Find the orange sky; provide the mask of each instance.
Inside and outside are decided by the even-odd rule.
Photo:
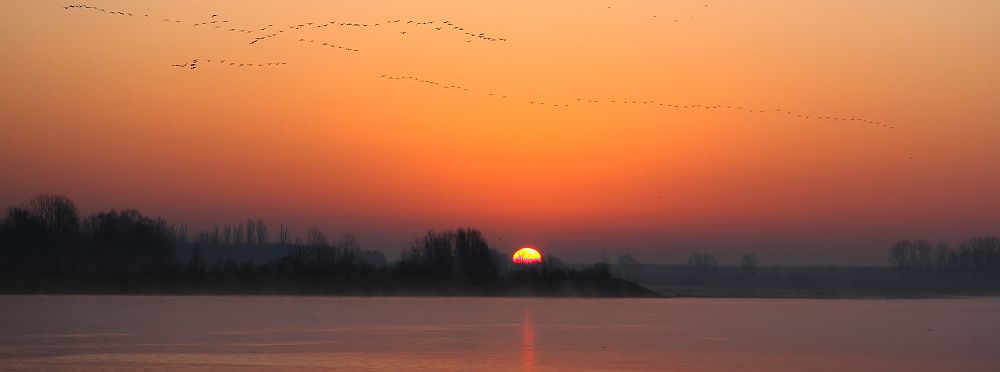
[[[469,225],[482,229],[504,251],[528,243],[546,252],[580,261],[631,252],[642,262],[682,261],[692,250],[712,251],[725,263],[756,250],[762,262],[884,262],[886,246],[898,238],[963,239],[972,235],[1000,233],[1000,104],[1000,3],[993,1],[767,1],[369,1],[357,2],[297,1],[94,1],[87,4],[136,14],[132,18],[61,6],[78,3],[14,0],[0,14],[0,205],[14,205],[42,191],[66,194],[85,211],[129,207],[199,227],[259,216],[271,224],[292,225],[294,234],[314,225],[331,234],[354,231],[367,246],[394,254],[421,231]],[[445,21],[506,41],[490,42],[438,27]],[[281,67],[240,68],[208,63],[207,59],[248,63],[285,62]],[[889,124],[894,130],[853,121],[805,119],[796,115],[860,118]],[[227,32],[227,28],[261,28],[288,31],[250,46],[249,41],[271,31]],[[411,76],[466,87],[468,91],[382,77]],[[287,28],[291,24],[370,23],[370,27]],[[664,105],[740,106],[764,111],[668,107]],[[229,19],[223,29],[193,23]],[[322,41],[360,50],[354,53],[319,45]],[[200,59],[196,70],[169,67]]]

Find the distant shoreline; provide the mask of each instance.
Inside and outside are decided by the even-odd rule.
[[[293,238],[285,225],[279,225],[276,242],[264,220],[251,218],[238,224],[218,226],[190,236],[187,226],[145,216],[135,210],[110,210],[82,216],[69,198],[52,194],[40,194],[20,207],[10,207],[0,219],[0,293],[199,294],[265,294],[294,295],[562,297],[839,298],[929,298],[947,295],[1000,294],[1000,237],[980,237],[967,240],[954,249],[944,243],[935,246],[926,240],[900,241],[889,248],[889,266],[768,266],[759,264],[756,254],[746,252],[737,265],[721,265],[711,253],[693,252],[683,265],[643,264],[627,253],[613,264],[606,259],[589,265],[570,264],[526,246],[513,255],[497,250],[479,230],[467,226],[439,232],[428,231],[405,247],[397,260],[390,261],[380,249],[364,249],[358,239],[350,233],[332,241],[317,229],[310,229],[304,238]],[[531,253],[531,261],[523,261],[522,251]]]
[[[369,282],[339,282],[333,281],[315,285],[310,285],[300,278],[275,278],[264,284],[251,280],[240,282],[210,282],[193,286],[191,278],[164,280],[160,278],[134,278],[135,280],[65,278],[25,279],[0,281],[0,294],[12,295],[252,295],[328,296],[381,297],[465,297],[560,298],[663,298],[659,293],[630,281],[618,278],[609,277],[558,280],[519,281],[511,280],[479,284],[462,283],[451,281],[431,281],[420,283],[413,280]]]
[[[820,299],[843,300],[890,299],[932,299],[955,298],[992,297],[996,295],[984,294],[980,295],[974,294],[950,294],[928,293],[894,292],[856,292],[831,294],[814,291],[778,291],[778,292],[767,290],[740,290],[732,291],[721,288],[707,288],[698,290],[677,290],[664,292],[658,291],[666,298],[717,298],[724,299],[728,298],[735,299]]]
[[[524,292],[486,293],[450,292],[446,293],[430,291],[421,293],[417,292],[379,292],[367,293],[345,292],[326,292],[318,290],[278,291],[185,290],[140,290],[118,291],[91,289],[87,290],[12,290],[6,287],[0,288],[0,296],[194,296],[275,296],[308,297],[413,298],[490,298],[589,299],[647,299],[651,298],[664,299],[804,299],[827,300],[880,300],[958,299],[1000,297],[990,293],[973,293],[951,294],[916,292],[861,292],[827,293],[812,291],[796,291],[754,290],[723,288],[696,288],[657,290],[637,285],[640,291],[613,294],[587,293],[532,293]]]
[[[486,299],[611,299],[634,300],[652,299],[673,300],[696,299],[731,300],[910,300],[1000,298],[995,295],[950,295],[928,294],[904,295],[899,296],[891,295],[862,295],[833,297],[804,295],[798,296],[761,296],[743,295],[721,296],[675,293],[666,295],[648,296],[587,296],[565,295],[468,295],[458,294],[450,295],[428,294],[331,294],[275,292],[271,293],[177,292],[16,292],[0,291],[0,297],[9,296],[39,297],[50,296],[112,296],[135,297],[269,297],[336,298],[438,298],[442,299],[463,298]]]

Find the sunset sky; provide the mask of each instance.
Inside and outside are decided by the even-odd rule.
[[[640,262],[682,262],[693,250],[714,253],[722,264],[735,263],[744,252],[756,252],[762,263],[885,263],[888,244],[904,238],[956,241],[1000,231],[1000,1],[311,1],[4,1],[0,23],[0,206],[16,205],[43,191],[67,195],[85,212],[125,207],[190,225],[193,230],[259,216],[272,226],[289,225],[296,236],[315,226],[332,236],[353,231],[365,248],[383,250],[392,257],[423,231],[469,226],[479,228],[501,252],[528,245],[570,261],[584,262],[631,252]],[[77,3],[135,14],[131,17],[63,6]],[[415,76],[440,85],[381,76]],[[253,39],[279,30],[286,32],[250,45]],[[229,63],[286,64],[249,68]],[[491,42],[462,32],[506,39]],[[198,68],[174,67],[196,59]]]

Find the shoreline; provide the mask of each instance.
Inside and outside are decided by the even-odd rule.
[[[216,285],[203,285],[181,281],[105,281],[71,280],[63,279],[0,281],[0,295],[162,295],[263,295],[294,296],[345,296],[368,297],[386,296],[399,297],[503,297],[574,298],[663,298],[660,293],[630,281],[616,278],[542,281],[535,282],[510,280],[473,284],[448,280],[419,283],[403,280],[364,281],[354,282],[333,281],[322,283],[292,280],[215,282]]]
[[[901,293],[857,293],[833,296],[825,295],[811,295],[807,293],[783,295],[770,295],[739,293],[732,293],[721,295],[685,292],[658,292],[648,295],[621,295],[617,296],[599,295],[557,294],[488,294],[454,293],[449,294],[433,293],[326,293],[303,291],[298,292],[278,291],[253,292],[248,291],[10,291],[0,288],[0,296],[126,296],[149,297],[163,296],[174,297],[260,297],[333,297],[356,298],[468,298],[491,299],[501,298],[518,299],[739,299],[762,300],[908,300],[992,298],[1000,297],[998,294],[971,294]]]

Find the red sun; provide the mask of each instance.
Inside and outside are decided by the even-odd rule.
[[[542,259],[541,254],[536,250],[530,247],[523,247],[514,253],[513,258],[513,262],[516,264],[531,264],[540,263]]]

